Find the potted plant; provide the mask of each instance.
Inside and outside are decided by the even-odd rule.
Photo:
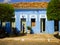
[[[31,28],[31,26],[27,26],[27,30],[28,28],[27,33],[30,34]]]

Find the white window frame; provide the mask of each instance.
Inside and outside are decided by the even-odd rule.
[[[35,14],[30,14],[29,17],[30,17],[29,21],[32,21],[30,20],[34,18],[35,19],[36,19],[37,22],[37,15]]]
[[[47,18],[46,14],[40,14],[39,17],[39,22],[41,18],[45,18],[47,22]]]
[[[27,14],[22,14],[24,13],[20,14],[20,19],[23,18],[22,16],[24,16],[25,19],[26,17],[26,21],[28,21],[27,16]]]

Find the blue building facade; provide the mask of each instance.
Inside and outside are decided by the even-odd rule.
[[[15,17],[15,22],[17,30],[19,31],[23,30],[21,28],[24,23],[25,25],[25,30],[27,33],[28,28],[27,30],[27,26],[31,26],[32,28],[33,33],[37,34],[42,33],[46,33],[53,34],[54,32],[54,21],[52,20],[53,21],[48,21],[46,13],[46,9],[17,9],[19,10],[15,10],[15,14],[16,18]],[[25,23],[22,22],[21,24],[21,19],[25,19]],[[23,23],[23,24],[22,25],[22,23]],[[35,24],[32,24],[33,23]]]

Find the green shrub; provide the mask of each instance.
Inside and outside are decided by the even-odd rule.
[[[31,26],[27,26],[27,29],[30,30],[31,30]]]

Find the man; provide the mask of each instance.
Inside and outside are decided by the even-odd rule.
[[[23,27],[23,34],[24,32],[25,27],[23,26],[25,25],[24,23],[22,27]]]

